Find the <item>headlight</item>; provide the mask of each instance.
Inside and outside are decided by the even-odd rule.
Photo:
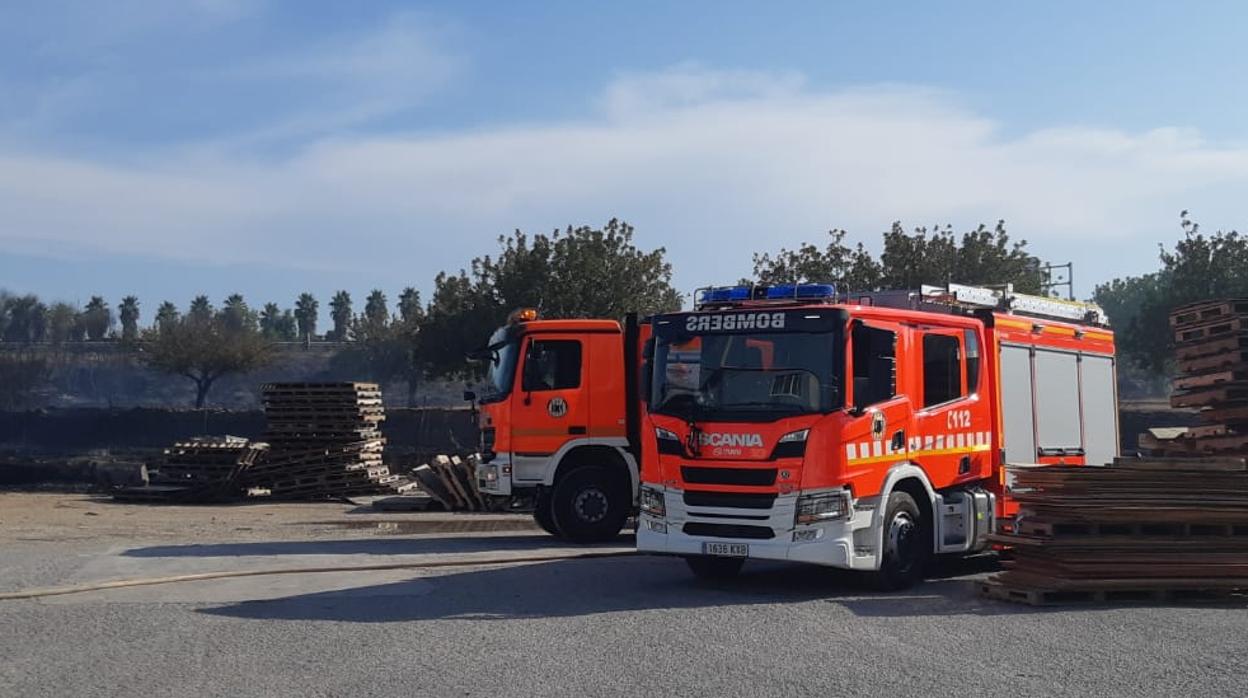
[[[810,429],[808,428],[786,434],[779,439],[772,453],[772,458],[799,458],[805,456],[806,444]]]
[[[825,492],[800,496],[797,500],[795,514],[795,524],[807,524],[842,518],[849,514],[849,491],[842,490],[833,492]]]
[[[809,433],[809,429],[804,429],[786,434],[779,439],[778,443],[785,443],[806,442]]]
[[[666,516],[665,496],[663,492],[647,486],[643,486],[640,490],[639,495],[641,511],[652,516],[661,518]]]
[[[680,438],[674,433],[666,429],[655,427],[655,433],[658,444],[658,449],[661,454],[674,455],[684,455],[684,450]]]

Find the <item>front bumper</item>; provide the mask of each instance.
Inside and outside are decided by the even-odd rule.
[[[637,547],[640,552],[686,556],[703,554],[703,543],[748,543],[748,558],[795,561],[854,570],[873,570],[879,568],[871,533],[873,510],[869,508],[852,508],[849,517],[806,525],[793,525],[797,494],[779,495],[770,510],[686,506],[681,490],[665,489],[666,516],[661,518],[642,512],[637,530]],[[772,537],[766,539],[685,533],[686,524],[698,524],[694,528],[744,526],[756,531],[770,527]],[[795,541],[795,533],[803,539]]]
[[[512,492],[512,470],[510,453],[497,453],[489,463],[478,463],[475,474],[479,490],[484,494],[496,496],[510,496]]]

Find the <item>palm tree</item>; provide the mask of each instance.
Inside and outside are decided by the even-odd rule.
[[[406,324],[412,324],[419,323],[424,315],[424,309],[422,305],[419,291],[412,287],[408,287],[403,289],[399,297],[398,306],[398,314],[401,321]]]
[[[387,304],[387,299],[383,291],[376,289],[369,294],[366,300],[364,315],[368,322],[377,325],[383,325],[388,321],[389,315]]]
[[[48,313],[48,328],[49,340],[55,344],[60,344],[70,341],[80,340],[82,326],[79,320],[79,312],[76,307],[67,303],[60,302],[53,304]]]
[[[82,314],[82,318],[88,338],[96,341],[104,339],[107,335],[113,323],[112,314],[103,298],[99,296],[93,296],[90,300]]]
[[[171,301],[164,301],[158,308],[155,318],[154,327],[158,330],[163,331],[178,321],[180,314],[176,306]]]
[[[282,314],[279,307],[276,303],[271,302],[266,303],[259,315],[259,326],[261,333],[267,338],[272,339],[278,336],[278,323],[280,322]]]
[[[0,308],[0,314],[7,314],[7,322],[3,339],[7,341],[28,343],[45,341],[47,333],[47,307],[34,294],[18,297],[10,297],[6,299],[4,307]]]
[[[132,342],[138,339],[138,324],[140,315],[139,302],[136,296],[132,295],[124,297],[118,307],[118,313],[122,328],[122,340],[126,342]]]
[[[294,315],[290,309],[285,309],[276,320],[274,328],[277,337],[282,341],[292,341],[296,340],[298,335],[297,328],[297,322]]]
[[[188,313],[188,318],[191,318],[198,322],[205,322],[211,320],[214,312],[213,307],[206,295],[199,295],[192,300]]]
[[[225,327],[230,330],[240,330],[244,328],[255,329],[255,317],[241,294],[231,294],[225,301],[222,310],[222,317],[225,323]]]
[[[304,292],[298,297],[295,307],[294,313],[298,327],[299,336],[303,339],[309,339],[316,334],[316,328],[319,310],[319,304],[312,294]]]
[[[331,310],[331,317],[334,323],[333,336],[334,341],[346,341],[348,337],[348,332],[352,318],[352,302],[349,292],[340,289],[333,297],[330,304]]]

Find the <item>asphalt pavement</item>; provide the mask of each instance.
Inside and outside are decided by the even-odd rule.
[[[697,583],[679,560],[651,556],[449,568],[285,575],[183,583],[0,602],[0,696],[565,696],[981,696],[1248,696],[1245,665],[1248,610],[1242,605],[1036,609],[977,598],[973,586],[992,566],[982,559],[943,566],[939,578],[903,594],[875,594],[845,572],[799,566],[751,562],[738,580],[714,585]],[[536,535],[467,535],[93,547],[89,544],[27,542],[0,550],[5,590],[225,569],[464,559],[568,549]]]

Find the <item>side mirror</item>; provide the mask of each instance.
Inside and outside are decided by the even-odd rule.
[[[469,402],[476,402],[477,398],[475,391],[469,390],[465,390],[463,393],[463,400]]]
[[[650,392],[653,380],[653,361],[655,350],[655,339],[652,337],[645,342],[642,347],[642,360],[639,379],[638,392],[641,401],[647,403],[650,401]]]

